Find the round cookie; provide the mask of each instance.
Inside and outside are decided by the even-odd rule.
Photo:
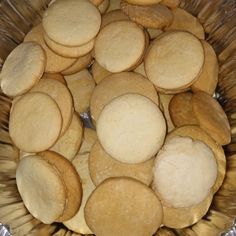
[[[77,155],[73,162],[72,162],[81,178],[82,185],[83,191],[83,197],[80,209],[79,210],[74,217],[67,221],[63,222],[64,225],[69,229],[75,232],[82,234],[92,234],[92,232],[87,225],[85,220],[84,213],[84,208],[88,198],[89,198],[90,194],[94,191],[95,187],[91,179],[88,164],[89,154],[87,153],[88,154]]]
[[[122,235],[137,236],[148,236],[154,234],[155,232],[160,226],[162,222],[162,207],[158,199],[152,190],[140,182],[131,178],[123,177],[121,178],[111,178],[106,180],[96,188],[87,201],[85,208],[85,218],[88,225],[93,232],[97,235],[110,236],[108,235],[118,236]]]
[[[162,4],[172,9],[174,9],[178,7],[180,3],[180,0],[163,0],[159,3]]]
[[[207,94],[203,92],[198,92],[194,94],[193,93],[192,102],[193,111],[199,123],[200,127],[204,130],[218,143],[222,145],[225,145],[230,143],[231,139],[229,122],[226,115],[224,111],[220,105],[214,98]]]
[[[58,73],[44,73],[41,79],[54,79],[58,81],[59,81],[65,85],[66,85],[66,82],[62,74]]]
[[[89,109],[90,98],[95,87],[95,83],[91,75],[87,69],[85,69],[75,74],[66,76],[65,77],[68,87],[73,97],[75,111],[79,113],[87,112]]]
[[[203,66],[202,71],[197,80],[192,84],[191,88],[193,92],[202,91],[203,91],[211,95],[214,93],[218,82],[218,77],[219,67],[217,58],[216,54],[214,50],[210,44],[203,40],[202,41],[201,40],[203,47],[204,51],[205,59]]]
[[[123,0],[121,2],[121,8],[124,13],[133,21],[147,28],[153,28],[160,29],[168,26],[172,23],[173,19],[173,15],[171,11],[165,6],[160,4],[158,4],[147,6],[142,6],[134,5],[130,4]]]
[[[78,151],[82,141],[83,129],[83,125],[78,115],[74,112],[70,125],[66,131],[57,141],[50,149],[51,150],[56,152],[60,154],[66,158],[71,161],[74,158]]]
[[[125,1],[131,4],[138,5],[151,5],[156,4],[162,1],[163,0],[127,0]]]
[[[95,43],[95,58],[98,63],[107,70],[114,73],[123,71],[127,70],[137,63],[142,56],[144,52],[145,48],[145,35],[143,30],[137,25],[133,22],[129,21],[117,21],[109,24],[102,28],[97,37]],[[132,42],[132,44],[129,43]],[[116,46],[119,45],[119,47]]]
[[[62,119],[60,111],[57,105],[53,99],[49,96],[45,94],[36,92],[38,93],[29,93],[25,95],[18,99],[13,108],[10,114],[9,125],[9,133],[12,140],[17,147],[22,150],[26,152],[38,152],[43,151],[51,147],[55,143],[59,136],[61,131]]]
[[[50,151],[46,151],[38,154],[42,159],[46,161],[55,168],[57,169],[63,180],[66,191],[67,200],[66,203],[65,208],[62,215],[58,218],[55,220],[58,222],[62,222],[69,219],[73,217],[79,209],[81,203],[82,197],[82,189],[79,176],[71,162],[59,154],[55,152]]]
[[[89,66],[89,65],[92,61],[93,58],[92,57],[91,53],[89,53],[85,55],[81,57],[80,57],[76,60],[74,64],[73,64],[68,68],[65,70],[61,72],[64,76],[67,75],[71,75],[81,71],[82,70]]]
[[[112,74],[108,76],[97,85],[94,90],[90,102],[90,110],[92,119],[96,122],[98,117],[105,105],[109,103],[113,99],[121,95],[128,93],[137,93],[147,97],[153,101],[157,105],[159,105],[159,99],[156,91],[153,85],[146,79],[142,75],[132,72],[124,72],[116,74]]]
[[[205,143],[214,152],[217,164],[218,171],[217,176],[218,174],[215,184],[212,189],[213,193],[217,192],[220,187],[222,184],[225,176],[226,168],[226,160],[223,148],[218,144],[204,131],[199,127],[197,126],[184,126],[177,128],[168,134],[167,139],[173,137],[177,136],[186,137],[190,137],[194,140],[199,140]]]
[[[91,68],[91,72],[96,83],[97,84],[98,84],[106,77],[112,73],[108,71],[99,65],[99,62],[98,64],[95,60]]]
[[[146,97],[138,94],[125,94],[113,99],[113,100],[104,107],[97,121],[97,131],[98,139],[105,151],[114,158],[119,161],[132,164],[140,163],[151,159],[161,147],[164,141],[166,130],[166,125],[164,117],[157,105]]]
[[[99,6],[98,4],[98,8],[101,14],[104,14],[107,10],[108,9],[110,4],[110,0],[103,0],[103,1]]]
[[[0,78],[1,88],[4,94],[9,95],[7,96],[14,97],[23,94],[29,90],[38,82],[42,75],[44,71],[46,62],[46,56],[42,47],[38,44],[34,42],[29,42],[27,43],[23,43],[18,46],[11,52],[7,58],[4,63],[0,74]]]
[[[194,114],[193,115],[192,104],[192,93],[190,92],[184,92],[186,93],[182,93],[174,95],[171,100],[169,104],[169,111],[171,118],[171,119],[176,127],[182,126],[185,125],[196,125],[199,123],[198,122]]]
[[[29,42],[31,41],[36,42],[41,45],[41,46],[44,50],[46,54],[46,59],[47,57],[46,63],[45,72],[50,73],[57,73],[62,71],[66,69],[72,65],[76,60],[75,58],[69,58],[63,57],[53,52],[46,44],[44,40],[43,33],[43,29],[42,24],[40,24],[36,26],[25,36],[24,41],[25,42]]]
[[[113,10],[109,12],[108,12],[102,16],[102,20],[101,27],[102,28],[110,23],[117,21],[125,20],[129,20],[129,17],[125,14],[119,9],[115,9],[117,10]]]
[[[101,16],[99,10],[93,4],[88,1],[80,0],[68,0],[66,1],[57,1],[52,4],[46,11],[43,17],[42,23],[45,31],[49,38],[59,44],[67,46],[80,46],[88,42],[94,38],[97,34],[100,28],[101,22]]]
[[[44,160],[37,156],[29,156],[22,159],[19,164],[16,171],[16,176],[17,186],[25,205],[30,212],[33,216],[41,221],[46,224],[50,224],[54,222],[57,218],[61,216],[64,210],[66,199],[66,195],[65,190],[62,179],[58,174],[56,170],[48,163]],[[37,204],[34,203],[37,202]]]
[[[95,142],[97,143],[93,146],[90,152],[89,161],[89,165],[90,175],[94,184],[97,186],[106,179],[113,177],[130,177],[138,180],[146,185],[150,185],[153,178],[152,170],[154,163],[154,158],[142,163],[136,164],[127,164],[117,161],[104,151],[99,142]]]
[[[177,8],[172,11],[174,16],[174,19],[171,25],[164,30],[179,30],[186,31],[191,33],[200,39],[205,39],[205,34],[203,26],[200,23],[198,19],[183,9],[179,8]]]
[[[54,99],[58,106],[61,112],[62,118],[63,123],[62,121],[61,135],[64,134],[70,124],[72,118],[73,112],[73,102],[72,97],[67,87],[61,83],[55,80],[51,79],[46,79],[48,80],[40,80],[40,82],[31,89],[31,92],[39,92],[44,93],[48,95]]]
[[[167,91],[183,89],[187,88],[196,80],[200,73],[204,62],[204,53],[202,45],[200,41],[196,37],[191,34],[187,32],[181,31],[175,31],[173,32],[166,33],[159,37],[151,44],[144,61],[145,65],[145,69],[148,79],[152,81],[156,87]]]
[[[64,57],[75,57],[75,58],[83,56],[87,54],[93,49],[95,40],[93,39],[91,40],[87,43],[80,46],[74,47],[68,47],[57,43],[52,40],[45,34],[44,35],[44,39],[49,48],[56,53]]]

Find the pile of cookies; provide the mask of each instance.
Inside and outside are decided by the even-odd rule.
[[[94,234],[99,236],[118,235],[152,236],[162,226],[179,229],[187,227],[199,221],[209,209],[213,196],[221,186],[225,175],[225,156],[222,146],[231,142],[230,127],[226,116],[221,106],[213,97],[218,81],[218,63],[216,54],[210,44],[205,41],[204,29],[196,18],[179,7],[179,0],[121,0],[118,9],[114,1],[109,8],[109,0],[57,0],[51,2],[40,24],[34,27],[25,37],[24,42],[14,49],[5,61],[0,76],[1,91],[13,99],[9,120],[9,133],[13,143],[19,151],[16,175],[17,187],[25,206],[33,217],[46,224],[57,222],[63,223],[69,230],[79,234]],[[80,115],[90,113],[94,129],[84,127]]]

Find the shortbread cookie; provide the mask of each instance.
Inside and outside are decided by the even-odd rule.
[[[89,153],[92,147],[95,143],[97,140],[97,135],[95,130],[90,128],[85,128],[84,131],[83,141],[79,151],[80,156],[81,155],[86,154],[90,154]]]
[[[211,95],[214,93],[218,82],[218,77],[219,67],[217,58],[216,54],[214,50],[210,44],[203,40],[201,40],[204,50],[205,60],[203,66],[202,71],[200,75],[196,81],[192,84],[191,88],[194,92],[199,91],[203,91]]]
[[[89,161],[89,167],[90,173],[93,183],[97,186],[106,179],[113,177],[130,177],[138,180],[146,185],[150,185],[153,178],[152,170],[154,163],[154,158],[142,163],[136,164],[126,164],[118,161],[114,159],[108,154],[104,151],[99,142],[95,142],[97,143],[92,147],[90,154]]]
[[[174,15],[174,19],[171,25],[164,30],[180,30],[189,32],[193,34],[200,39],[205,39],[205,34],[203,26],[200,23],[198,19],[183,9],[179,8],[177,8],[172,11]]]
[[[217,174],[217,179],[212,189],[213,193],[217,192],[220,187],[221,186],[225,176],[226,166],[226,160],[223,148],[218,144],[204,131],[199,127],[197,126],[184,126],[177,128],[170,133],[168,134],[167,139],[173,137],[177,136],[186,137],[190,137],[194,140],[199,140],[205,143],[214,153],[216,159],[218,171]]]
[[[196,125],[199,123],[198,122],[193,112],[192,105],[192,93],[190,92],[184,92],[186,93],[182,93],[174,95],[169,104],[169,114],[170,112],[171,119],[176,127],[182,126],[185,125]]]
[[[101,66],[100,66],[98,62],[94,61],[94,62],[91,68],[91,72],[96,83],[97,84],[98,84],[106,77],[112,73],[108,71]]]
[[[42,79],[54,79],[58,81],[59,81],[65,85],[66,85],[66,82],[62,74],[58,73],[44,73],[42,77]]]
[[[52,73],[57,73],[62,71],[66,69],[72,65],[76,60],[75,58],[69,58],[63,57],[53,52],[46,44],[44,40],[43,33],[43,29],[42,24],[40,24],[36,26],[25,36],[24,41],[25,42],[33,41],[36,42],[41,45],[41,46],[44,50],[46,54],[46,59],[47,57],[46,63],[45,72]]]
[[[55,80],[49,79],[45,80],[39,80],[41,81],[30,90],[33,92],[39,92],[44,93],[50,96],[54,99],[58,106],[61,112],[63,122],[62,123],[61,135],[64,134],[70,124],[72,118],[73,112],[73,102],[72,97],[69,90],[66,86],[59,82]]]
[[[161,94],[161,93],[159,94],[160,100],[160,106],[162,106],[165,119],[166,119],[166,121],[168,132],[172,131],[175,127],[170,116],[169,109],[169,104],[173,96],[174,95]]]
[[[124,12],[119,9],[115,10],[113,10],[109,12],[108,12],[102,16],[102,20],[101,27],[102,28],[108,24],[112,22],[124,20],[129,20],[129,18]]]
[[[57,169],[63,180],[64,185],[66,190],[66,195],[67,199],[65,207],[63,213],[60,217],[55,220],[58,222],[62,222],[68,220],[74,216],[79,209],[81,203],[82,197],[82,188],[79,176],[71,162],[59,154],[55,152],[50,151],[46,151],[38,154],[42,159],[46,161],[55,168]]]
[[[120,178],[111,178],[106,180],[96,188],[96,190],[91,194],[85,207],[85,218],[88,225],[95,235],[111,236],[109,235],[118,236],[123,235],[136,236],[153,235],[155,231],[159,228],[162,222],[162,207],[159,200],[152,190],[140,182],[131,178],[124,177]]]
[[[10,114],[9,126],[9,130],[10,136],[15,145],[20,149],[26,152],[38,152],[43,151],[51,147],[55,143],[59,136],[61,131],[62,120],[61,113],[55,101],[49,96],[45,94],[36,92],[38,93],[29,93],[23,96],[15,103],[13,108]]]
[[[54,222],[57,218],[61,216],[64,210],[65,205],[66,201],[66,194],[65,189],[62,178],[58,174],[56,170],[48,163],[39,156],[29,156],[22,159],[19,164],[16,172],[16,176],[17,186],[25,205],[30,212],[33,216],[41,221],[46,224],[50,224]],[[34,203],[37,202],[37,204]]]
[[[75,111],[79,113],[87,112],[89,109],[90,98],[95,87],[95,83],[91,75],[87,69],[85,69],[75,74],[66,76],[65,77],[68,87],[73,97]]]
[[[145,69],[148,79],[152,81],[156,87],[165,90],[171,90],[184,89],[188,87],[196,80],[200,73],[204,62],[204,53],[202,45],[200,41],[193,35],[187,32],[181,31],[175,31],[173,32],[166,33],[159,37],[153,41],[147,54],[145,58]]]
[[[147,6],[142,6],[134,5],[130,4],[123,0],[121,2],[121,8],[124,13],[128,15],[131,20],[147,28],[154,28],[161,29],[168,26],[172,23],[173,19],[173,15],[171,11],[165,6],[160,4],[158,4]]]
[[[143,30],[136,24],[130,21],[117,21],[109,24],[102,28],[97,37],[95,43],[95,58],[99,64],[107,70],[114,73],[123,71],[127,70],[137,63],[142,56],[144,52],[145,48],[145,35]],[[129,43],[132,42],[132,44]],[[119,47],[116,46],[119,45]]]
[[[193,111],[199,123],[200,127],[204,130],[218,143],[222,145],[225,145],[231,142],[230,127],[229,122],[226,115],[224,111],[218,102],[212,97],[206,93],[202,92],[198,92],[194,94],[193,93],[192,102]]]
[[[154,176],[153,187],[154,189],[165,206],[176,208],[189,207],[200,203],[211,193],[211,189],[215,183],[217,176],[217,165],[214,154],[210,148],[202,141],[195,141],[188,137],[177,137],[168,138],[163,147],[158,153],[154,168]],[[190,181],[186,181],[187,178]]]
[[[97,121],[97,133],[99,141],[106,152],[114,158],[119,161],[132,164],[140,163],[151,159],[161,147],[164,141],[166,130],[166,125],[164,117],[157,105],[146,97],[138,94],[125,94],[113,99],[113,100],[104,107]]]
[[[180,3],[180,0],[163,0],[159,3],[162,4],[172,9],[174,9],[178,7]]]
[[[78,115],[74,112],[70,125],[66,131],[50,149],[51,150],[56,152],[60,154],[69,160],[72,161],[79,149],[82,141],[83,131],[83,125]]]
[[[142,75],[132,72],[121,72],[123,73],[113,74],[108,76],[96,86],[93,92],[90,102],[90,110],[92,119],[96,122],[98,117],[105,105],[109,103],[113,99],[121,95],[128,93],[135,93],[140,94],[147,97],[153,101],[157,106],[159,103],[159,99],[156,91],[153,85],[146,79]]]
[[[79,57],[83,56],[87,54],[93,49],[95,40],[93,39],[91,40],[87,43],[80,46],[74,47],[68,47],[57,43],[52,40],[45,34],[44,35],[44,39],[49,48],[56,53],[64,57]]]
[[[80,46],[88,42],[94,38],[97,34],[100,28],[101,22],[101,16],[99,10],[93,4],[88,1],[78,0],[69,0],[65,1],[56,1],[47,9],[45,13],[42,21],[43,27],[48,37],[57,43],[67,46]]]
[[[86,154],[81,154],[77,155],[73,162],[72,162],[81,178],[83,191],[83,197],[80,209],[79,210],[74,217],[67,221],[63,222],[64,225],[69,229],[75,232],[82,234],[92,234],[92,232],[87,225],[85,220],[84,213],[84,208],[88,198],[89,198],[90,194],[94,191],[95,187],[91,179],[88,164],[89,155],[88,153]]]
[[[29,42],[27,43],[23,43],[18,46],[10,53],[5,62],[3,66],[0,74],[1,88],[4,93],[9,96],[13,97],[24,94],[34,86],[38,82],[42,75],[44,71],[46,62],[46,56],[42,47],[38,44],[34,42]]]
[[[64,75],[71,75],[81,71],[82,70],[89,66],[92,61],[92,57],[91,53],[89,53],[85,55],[81,57],[80,57],[76,60],[74,64],[73,64],[68,68],[65,70],[61,72]]]
[[[99,6],[98,4],[98,8],[101,14],[104,14],[108,9],[110,4],[110,0],[103,0],[103,1]]]
[[[139,5],[151,5],[156,4],[162,1],[160,0],[127,0],[125,1],[131,4],[133,4],[136,5],[134,4]]]

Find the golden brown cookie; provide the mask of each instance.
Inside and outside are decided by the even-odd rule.
[[[108,71],[101,66],[95,61],[94,62],[91,68],[91,72],[96,83],[97,84],[98,84],[106,77],[112,73]]]
[[[93,146],[90,152],[89,161],[89,165],[90,175],[94,184],[97,186],[106,179],[113,177],[130,177],[138,180],[146,185],[150,185],[153,178],[152,170],[154,163],[154,158],[142,163],[136,164],[127,164],[114,160],[110,155],[106,153],[99,143],[100,142],[96,142]]]
[[[203,91],[211,95],[214,93],[218,82],[218,77],[219,67],[217,58],[216,54],[214,50],[210,44],[203,40],[201,41],[203,46],[205,58],[203,66],[202,71],[197,80],[192,84],[191,88],[193,92],[199,91]]]
[[[172,9],[174,9],[178,7],[180,3],[180,0],[163,0],[159,3],[162,4]]]
[[[41,79],[54,79],[58,81],[59,81],[65,85],[66,85],[66,82],[62,74],[58,73],[44,73]]]
[[[185,125],[196,125],[199,123],[198,122],[193,112],[192,105],[192,93],[190,92],[184,92],[186,93],[182,93],[174,95],[171,100],[169,104],[169,111],[171,118],[171,119],[176,127],[182,126]]]
[[[130,4],[123,0],[121,2],[121,10],[133,21],[147,28],[152,28],[161,29],[168,26],[172,23],[173,19],[173,15],[171,11],[165,6],[160,4],[158,4],[147,6],[142,6],[134,5]]]
[[[200,127],[204,130],[218,143],[222,145],[225,145],[231,142],[230,127],[229,122],[226,115],[224,111],[218,102],[212,97],[206,93],[202,92],[198,92],[194,94],[193,93],[192,102],[193,111],[199,123]]]
[[[162,220],[162,207],[157,197],[152,190],[140,182],[131,178],[123,177],[111,178],[106,180],[96,188],[96,190],[91,194],[85,207],[85,218],[88,225],[93,232],[97,235],[110,236],[108,235],[118,236],[122,235],[137,236],[151,235],[160,227]]]
[[[141,5],[151,5],[156,4],[162,1],[160,0],[125,0],[129,3],[132,4],[136,5],[134,4]]]
[[[156,91],[152,84],[146,79],[142,75],[132,72],[121,72],[123,73],[113,74],[108,76],[97,85],[93,92],[90,102],[90,110],[92,118],[96,123],[98,117],[105,105],[109,103],[114,98],[127,93],[137,93],[145,96],[151,99],[155,104],[159,105],[159,99]]]

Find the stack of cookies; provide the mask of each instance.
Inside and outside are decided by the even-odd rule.
[[[206,42],[204,30],[197,18],[179,7],[179,0],[122,0],[117,7],[119,1],[99,0],[57,0],[51,2],[40,24],[34,27],[25,37],[24,42],[14,49],[5,61],[0,76],[1,91],[13,99],[9,119],[9,132],[11,139],[19,153],[17,158],[16,177],[17,187],[25,206],[32,216],[44,224],[63,223],[68,230],[62,228],[52,235],[69,235],[94,234],[100,236],[134,236],[173,235],[167,228],[158,229],[163,226],[176,229],[182,229],[197,223],[208,211],[214,195],[222,184],[225,174],[225,155],[222,147],[231,141],[229,122],[221,106],[213,97],[218,81],[218,63],[216,54],[210,44]],[[81,117],[89,113],[93,127],[84,127]],[[23,236],[25,232],[16,234]]]

